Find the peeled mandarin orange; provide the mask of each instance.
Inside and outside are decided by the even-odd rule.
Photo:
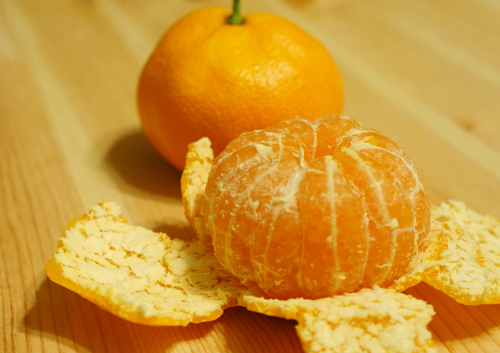
[[[167,31],[151,55],[142,72],[138,87],[138,106],[144,134],[163,157],[180,170],[184,168],[187,145],[205,136],[210,138],[215,155],[219,154],[230,141],[244,132],[264,128],[297,115],[309,119],[332,113],[341,113],[343,102],[343,88],[338,70],[331,56],[320,42],[293,23],[281,17],[264,13],[249,14],[241,24],[230,24],[227,20],[231,13],[224,8],[206,8],[188,14]]]
[[[415,165],[395,142],[374,130],[366,130],[357,122],[347,117],[337,116],[325,116],[314,121],[295,119],[281,122],[265,129],[245,133],[233,140],[214,161],[206,186],[203,208],[206,229],[212,239],[216,256],[225,268],[245,283],[256,283],[270,296],[282,299],[295,297],[314,298],[325,297],[375,286],[387,287],[416,266],[418,255],[425,250],[430,226],[430,206]]]

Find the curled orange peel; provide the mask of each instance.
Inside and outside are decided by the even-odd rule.
[[[433,208],[430,244],[411,273],[399,279],[389,288],[364,289],[360,292],[313,300],[299,298],[286,300],[269,299],[258,287],[244,286],[220,265],[214,254],[210,239],[205,230],[201,212],[205,186],[213,159],[209,139],[202,139],[189,146],[186,166],[181,182],[186,217],[197,232],[199,238],[189,241],[169,238],[166,234],[154,232],[138,226],[131,225],[121,216],[119,206],[111,202],[105,202],[93,207],[87,214],[75,219],[68,225],[58,242],[55,256],[47,263],[46,272],[50,279],[73,291],[104,309],[126,320],[147,325],[184,325],[215,320],[229,307],[239,305],[260,313],[298,321],[296,329],[305,352],[434,352],[432,336],[426,327],[434,314],[433,308],[424,302],[400,292],[423,281],[440,290],[461,303],[471,305],[500,303],[500,221],[494,217],[481,215],[469,209],[462,202],[449,202]]]
[[[333,297],[313,300],[300,298],[286,300],[268,299],[245,296],[239,301],[250,310],[273,316],[297,320],[298,324],[296,329],[303,348],[305,352],[343,352],[347,353],[364,352],[434,352],[432,336],[426,327],[434,314],[432,306],[412,297],[391,290],[375,287],[371,289],[364,289],[357,293],[344,294]]]
[[[105,202],[93,207],[86,215],[72,221],[59,241],[55,255],[46,265],[47,276],[53,281],[73,291],[107,311],[132,322],[156,326],[171,325],[183,325],[215,320],[223,313],[223,309],[237,305],[237,298],[246,294],[260,293],[243,286],[223,268],[212,254],[210,247],[201,241],[188,242],[177,239],[171,239],[166,235],[128,224],[120,214],[120,207],[113,202]]]

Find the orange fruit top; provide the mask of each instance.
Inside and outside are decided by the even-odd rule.
[[[343,102],[343,90],[340,75],[333,60],[327,51],[315,38],[288,20],[271,14],[259,13],[248,15],[242,25],[232,25],[225,22],[231,11],[221,8],[206,8],[188,14],[166,32],[144,67],[138,86],[138,107],[144,133],[156,149],[180,171],[184,168],[187,145],[203,137],[210,137],[216,156],[233,139],[244,132],[267,127],[277,122],[297,116],[308,120],[322,115],[340,113]]]
[[[388,287],[396,280],[410,271],[418,262],[418,254],[425,250],[430,226],[430,206],[418,173],[412,161],[394,141],[373,130],[366,130],[357,122],[347,117],[326,116],[313,122],[303,119],[284,121],[266,129],[245,133],[230,143],[214,161],[205,189],[206,197],[203,212],[207,231],[211,236],[217,258],[227,270],[244,282],[255,282],[271,297],[282,299],[295,297],[318,298],[354,291],[375,286]]]

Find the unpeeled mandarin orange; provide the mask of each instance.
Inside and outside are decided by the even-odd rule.
[[[221,8],[206,8],[188,14],[169,29],[157,45],[142,71],[138,88],[138,106],[144,134],[163,157],[180,170],[184,168],[187,145],[203,137],[209,137],[216,155],[222,151],[230,141],[246,131],[261,129],[294,116],[312,119],[325,114],[341,113],[343,101],[343,89],[340,74],[330,54],[315,38],[291,22],[279,16],[263,13],[245,15],[243,24],[232,24],[226,23],[231,11]]]
[[[224,267],[243,282],[256,283],[270,296],[283,299],[295,297],[318,298],[354,291],[373,286],[388,287],[397,279],[406,274],[416,265],[418,254],[425,250],[430,226],[430,210],[428,200],[415,165],[394,141],[373,130],[365,130],[357,121],[341,116],[326,116],[313,121],[298,119],[281,122],[269,128],[245,133],[233,140],[215,160],[206,185],[203,211],[206,228],[212,239],[216,256]]]

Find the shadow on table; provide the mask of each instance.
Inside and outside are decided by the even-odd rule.
[[[123,136],[112,145],[106,155],[105,161],[114,171],[113,176],[118,186],[121,188],[129,190],[138,189],[152,194],[179,198],[181,197],[180,188],[179,189],[181,173],[161,157],[157,151],[152,146],[143,134],[141,130],[137,129]]]
[[[45,278],[37,291],[35,304],[21,322],[16,325],[17,329],[29,336],[28,342],[42,339],[43,347],[48,351],[56,350],[61,346],[77,351],[83,349],[94,352],[168,352],[173,351],[192,352],[301,352],[300,343],[294,328],[295,322],[250,312],[240,307],[227,309],[222,317],[214,321],[200,324],[191,324],[186,327],[154,327],[130,323],[103,310],[72,292],[56,284]],[[435,338],[437,347],[444,351],[473,350],[479,346],[484,348],[498,347],[493,334],[500,325],[500,305],[464,306],[423,282],[405,293],[433,304],[436,313],[429,327]]]
[[[300,343],[294,329],[295,322],[250,312],[241,307],[227,309],[222,317],[215,321],[199,324],[191,324],[186,327],[155,327],[130,323],[111,314],[46,278],[37,291],[35,304],[24,318],[24,322],[17,325],[19,330],[24,332],[34,340],[41,338],[44,348],[48,351],[57,351],[59,345],[77,351],[82,349],[94,352],[168,352],[172,351],[205,352],[301,352]]]
[[[186,222],[185,224],[175,224],[165,223],[152,227],[151,226],[151,230],[158,233],[159,232],[167,234],[169,238],[174,239],[179,239],[187,241],[194,240],[197,236],[191,225]]]
[[[478,342],[480,346],[498,349],[498,339],[495,340],[487,331],[491,329],[497,330],[500,325],[500,305],[488,305],[468,306],[460,304],[450,297],[427,284],[422,282],[416,286],[405,291],[404,293],[411,295],[432,305],[436,313],[429,325],[430,330],[433,333],[434,339],[440,341],[438,345],[443,345],[451,351],[476,351]]]

